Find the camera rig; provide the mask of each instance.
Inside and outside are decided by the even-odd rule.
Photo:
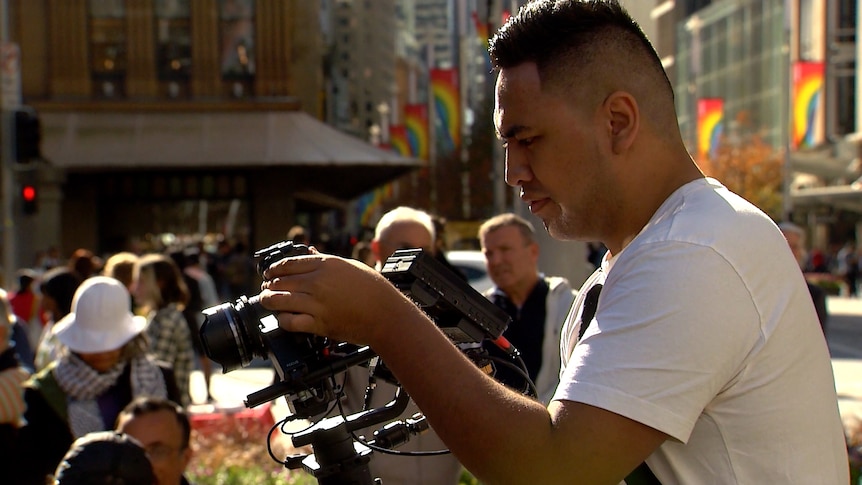
[[[309,334],[287,332],[279,328],[276,317],[260,305],[258,296],[245,297],[204,310],[206,319],[201,329],[201,338],[206,356],[223,366],[224,372],[248,365],[254,356],[270,359],[279,379],[274,384],[248,395],[244,403],[248,408],[285,396],[294,418],[310,418],[323,415],[338,398],[334,377],[353,366],[366,365],[374,358],[376,373],[397,386],[396,381],[370,347],[335,341]],[[435,258],[420,249],[397,250],[383,265],[381,274],[422,309],[449,338],[481,367],[493,368],[488,360],[482,361],[481,343],[485,340],[500,342],[502,334],[510,322],[510,317]],[[400,387],[396,398],[384,407],[359,412],[351,415],[325,418],[292,439],[296,447],[312,443],[315,455],[290,457],[283,463],[290,468],[303,467],[317,477],[320,483],[372,483],[367,467],[371,448],[355,440],[354,431],[396,419],[406,408],[410,397]],[[375,442],[387,448],[407,441],[410,435],[427,429],[423,417],[389,424],[375,434]],[[284,241],[255,252],[259,274],[279,259],[310,253],[307,247]],[[517,351],[510,348],[512,355],[517,357]]]

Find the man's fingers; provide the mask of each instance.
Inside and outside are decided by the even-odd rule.
[[[311,311],[308,295],[284,290],[278,290],[271,288],[266,288],[260,294],[260,302],[265,308],[279,312],[298,313],[306,313]]]
[[[308,314],[290,313],[281,312],[276,315],[279,323],[279,327],[284,330],[290,332],[294,332],[315,333],[316,326],[314,317]]]
[[[275,314],[279,322],[279,326],[286,331],[315,333],[315,324],[316,320],[313,309],[314,305],[311,298],[306,294],[287,291],[275,291],[267,289],[261,292],[261,297],[260,301],[263,306],[270,309],[279,308]]]
[[[291,257],[277,261],[264,271],[263,276],[265,280],[272,280],[280,276],[287,276],[308,273],[317,269],[324,256],[315,252],[314,254]]]

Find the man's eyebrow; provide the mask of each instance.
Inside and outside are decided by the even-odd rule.
[[[505,140],[514,137],[519,133],[528,129],[525,125],[514,125],[503,133],[497,132],[498,138]]]

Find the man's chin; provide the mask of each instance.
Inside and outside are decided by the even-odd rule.
[[[585,238],[573,233],[572,228],[564,224],[557,220],[547,220],[543,219],[542,221],[545,228],[549,235],[556,240],[565,241],[586,241],[589,240]]]

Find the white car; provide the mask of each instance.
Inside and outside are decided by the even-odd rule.
[[[447,252],[446,256],[450,263],[461,270],[465,275],[471,286],[481,293],[488,289],[492,288],[494,284],[488,275],[486,267],[485,258],[482,252],[478,250],[453,250]]]

